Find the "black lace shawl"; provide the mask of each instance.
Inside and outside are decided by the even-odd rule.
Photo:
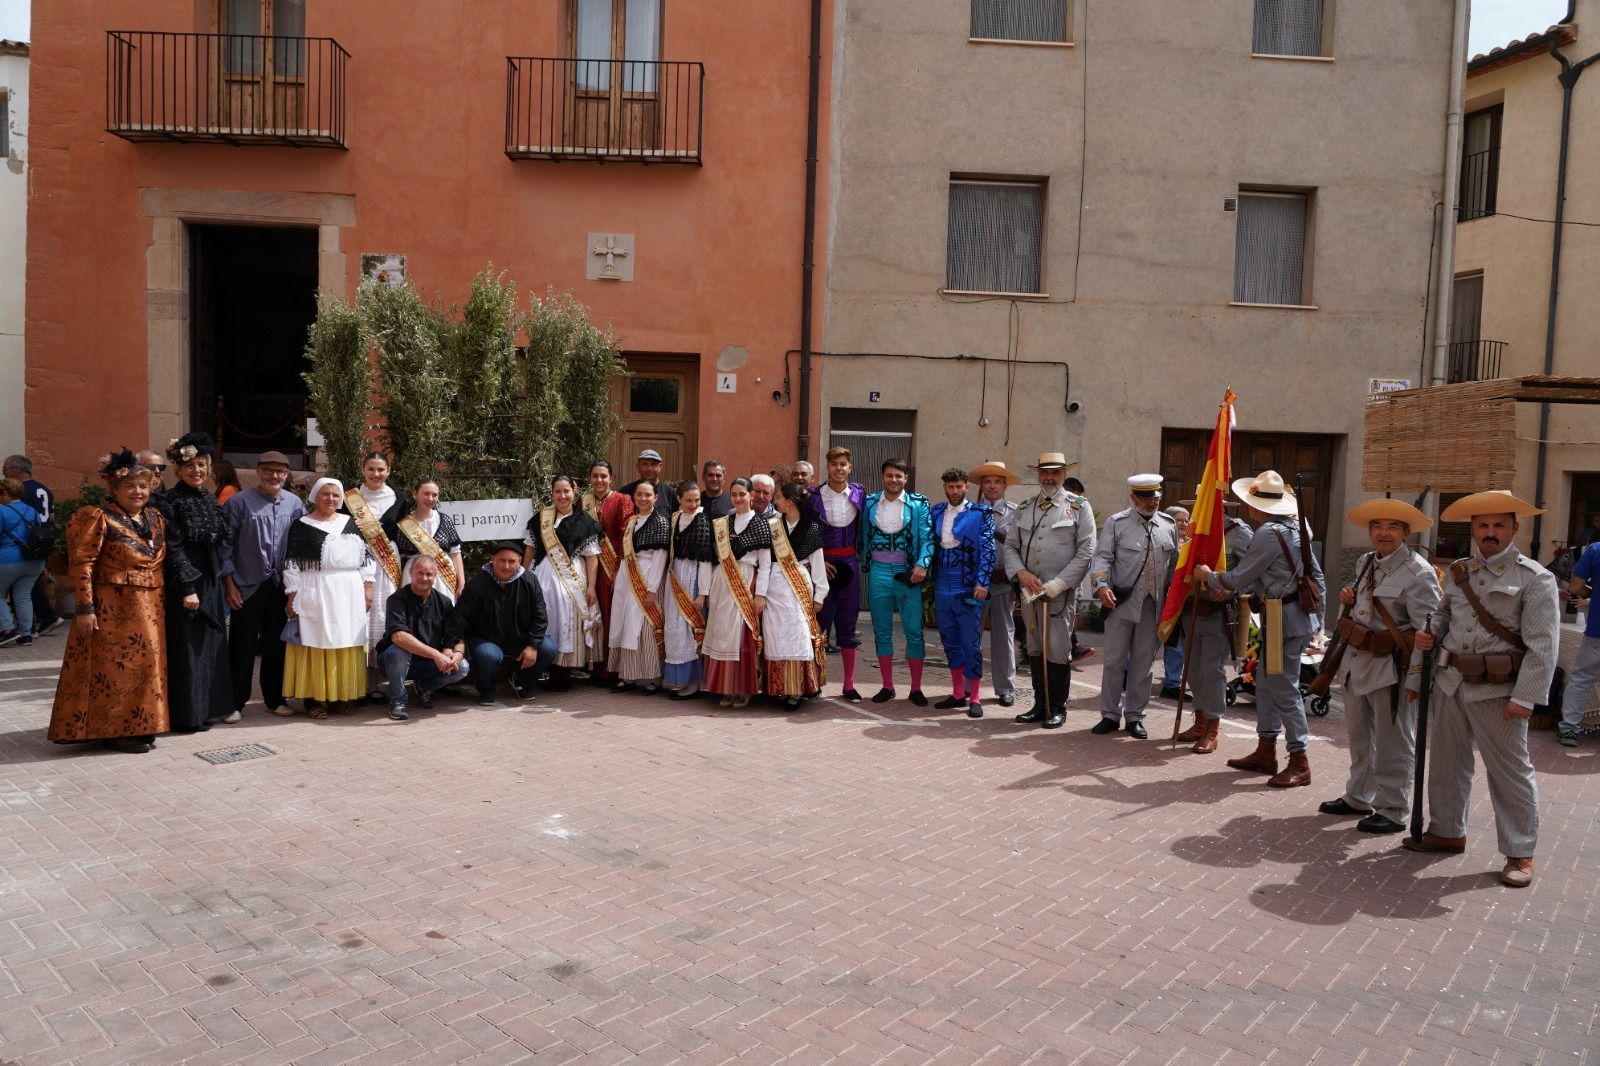
[[[743,533],[735,533],[733,525],[734,515],[730,515],[718,521],[726,521],[729,526],[731,552],[735,558],[741,558],[745,555],[761,549],[770,549],[772,545],[771,528],[766,517],[759,515],[753,515]]]
[[[685,528],[679,529],[675,520],[673,524],[674,558],[715,564],[717,557],[710,517],[702,509],[690,521]]]
[[[809,515],[802,512],[799,521],[793,530],[788,530],[785,519],[785,529],[793,552],[797,560],[803,564],[808,560],[813,553],[823,548],[822,532],[819,523]]]
[[[224,516],[209,490],[194,488],[181,481],[171,489],[153,494],[149,503],[162,514],[166,524],[169,569],[183,596],[193,592],[195,584],[207,575],[215,576],[220,569],[219,549],[229,538]],[[205,571],[201,570],[201,559],[207,564]]]
[[[410,514],[410,509],[400,510],[405,504],[398,502],[385,516],[382,524],[386,534],[396,546],[397,553],[401,559],[407,559],[421,554],[420,550],[401,529],[399,523]],[[447,555],[460,546],[462,542],[449,515],[442,511],[438,511],[439,523],[432,537],[441,550]]]
[[[669,513],[661,510],[653,510],[645,520],[637,524],[632,534],[635,553],[651,550],[666,550],[671,547],[672,531]]]
[[[597,543],[603,532],[599,524],[577,505],[573,510],[555,526],[556,537],[570,559],[576,563],[582,550],[592,543]],[[542,561],[546,554],[541,531],[541,512],[537,510],[526,526],[533,550],[535,563]]]
[[[296,520],[290,528],[287,540],[285,558],[303,569],[320,569],[323,547],[330,532],[302,520]],[[354,519],[347,516],[340,516],[345,518],[344,525],[335,531],[342,535],[360,535]]]

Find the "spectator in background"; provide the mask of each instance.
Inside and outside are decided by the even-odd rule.
[[[224,458],[218,457],[212,462],[212,470],[218,506],[224,503],[243,488],[233,464]]]
[[[44,559],[27,559],[25,552],[29,533],[37,527],[36,512],[23,500],[24,488],[19,478],[0,478],[0,646],[14,644],[23,648],[33,643],[33,608],[32,589],[44,567]],[[8,597],[15,606],[15,614],[7,604]]]
[[[1162,698],[1176,699],[1180,693],[1184,654],[1184,646],[1180,638],[1163,646],[1163,677],[1161,694]],[[1190,511],[1182,506],[1174,505],[1165,509],[1167,514],[1174,519],[1180,548],[1189,538]]]
[[[35,509],[38,523],[50,523],[53,519],[53,494],[44,484],[32,478],[33,465],[26,455],[17,454],[6,457],[3,466],[3,477],[20,480],[22,487],[21,501]],[[33,586],[32,599],[34,635],[41,636],[49,634],[63,625],[63,620],[55,609],[54,596],[54,581],[44,572]]]
[[[769,518],[777,513],[772,502],[776,487],[775,481],[771,476],[758,474],[750,477],[751,510],[761,517]]]
[[[791,476],[790,480],[804,488],[809,489],[816,484],[815,471],[813,464],[805,460],[799,460],[790,467]]]
[[[734,508],[724,487],[725,477],[725,465],[718,460],[707,460],[702,467],[702,496],[701,505],[708,517],[712,519],[730,514]]]
[[[1586,547],[1600,541],[1600,514],[1590,516],[1589,526],[1582,536],[1581,546]]]
[[[634,491],[640,483],[650,483],[654,489],[656,494],[656,509],[665,514],[675,512],[678,508],[675,489],[671,483],[662,481],[663,459],[660,453],[652,448],[645,448],[639,454],[636,464],[636,470],[639,476],[636,480],[621,487],[620,491],[631,501],[634,496]]]
[[[167,468],[167,459],[161,450],[150,448],[139,452],[137,456],[139,463],[151,471],[153,476],[152,492],[160,492],[166,487],[165,478],[165,472]]]

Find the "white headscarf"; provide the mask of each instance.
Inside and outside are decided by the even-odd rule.
[[[330,485],[339,490],[341,503],[344,497],[344,488],[339,480],[328,477],[323,477],[314,482],[308,493],[308,498],[314,506],[318,494],[322,487]]]

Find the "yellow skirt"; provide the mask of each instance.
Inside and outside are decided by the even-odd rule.
[[[286,647],[285,670],[283,692],[285,696],[329,702],[362,699],[366,692],[365,648],[360,647],[329,649],[313,648],[290,644]]]

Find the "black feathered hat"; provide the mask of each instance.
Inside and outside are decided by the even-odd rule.
[[[105,454],[99,461],[99,475],[109,484],[113,485],[126,479],[149,473],[149,468],[141,464],[132,450],[124,446],[121,450]]]
[[[202,431],[188,433],[168,443],[164,454],[174,463],[180,465],[201,456],[214,457],[215,451],[213,442],[209,435]]]

